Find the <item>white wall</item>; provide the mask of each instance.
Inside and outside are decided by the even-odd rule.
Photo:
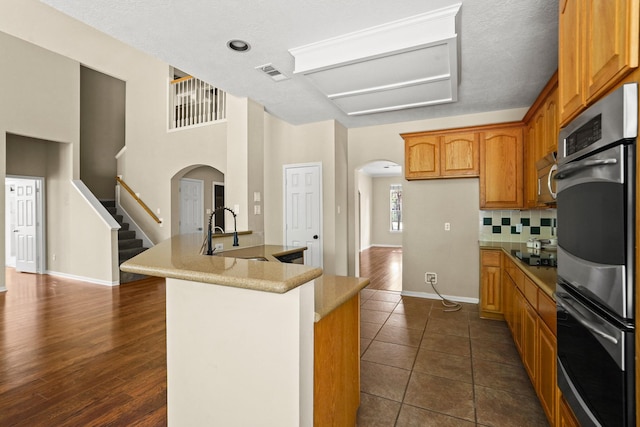
[[[465,298],[477,298],[479,285],[478,242],[479,189],[477,178],[463,180],[403,181],[403,199],[404,220],[403,245],[403,290],[411,292],[428,292],[424,285],[424,274],[427,265],[439,273],[439,280],[444,288],[441,293],[451,296]],[[527,108],[469,115],[349,129],[349,170],[353,171],[371,161],[385,159],[404,165],[404,147],[401,133],[451,128],[521,120]],[[349,181],[349,221],[349,273],[354,275],[359,242],[355,237],[355,206],[357,194],[354,189],[354,181]],[[436,264],[427,264],[425,259],[441,248],[454,248],[467,254],[459,257],[437,258]],[[442,228],[445,217],[452,223],[452,231],[447,234],[441,233],[436,228]],[[465,228],[455,231],[456,224],[468,219],[471,230]],[[460,271],[468,272],[461,276]]]

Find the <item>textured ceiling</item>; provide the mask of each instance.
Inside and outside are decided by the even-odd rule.
[[[40,0],[122,41],[239,97],[248,97],[263,105],[268,112],[295,125],[334,119],[349,128],[530,106],[557,67],[557,0],[462,0],[460,42],[461,71],[458,102],[447,104],[353,117],[349,117],[329,101],[303,76],[293,75],[294,61],[289,49],[422,13],[460,2],[449,0],[403,0],[399,1],[363,0],[237,0],[233,1],[195,0]],[[254,68],[270,62],[290,79],[276,83]],[[243,39],[250,43],[252,49],[243,53],[232,52],[225,46],[229,39]]]

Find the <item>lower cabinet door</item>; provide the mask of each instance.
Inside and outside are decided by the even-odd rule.
[[[556,372],[556,338],[541,318],[537,318],[538,328],[537,365],[537,372],[536,391],[540,400],[543,409],[550,423],[553,424],[556,416],[557,389]]]

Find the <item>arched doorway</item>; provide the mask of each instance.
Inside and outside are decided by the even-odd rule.
[[[356,233],[356,275],[368,277],[372,280],[369,288],[401,291],[402,284],[402,167],[396,163],[385,160],[376,160],[363,165],[355,170],[356,212],[355,225]]]
[[[207,225],[208,217],[216,206],[224,206],[224,174],[219,170],[207,165],[192,165],[181,170],[171,178],[171,207],[172,213],[171,234],[176,235],[182,232],[195,232],[199,227],[204,234]],[[225,217],[221,215],[216,218],[215,226],[225,229]],[[189,226],[180,226],[189,221]],[[194,224],[200,222],[199,226]]]

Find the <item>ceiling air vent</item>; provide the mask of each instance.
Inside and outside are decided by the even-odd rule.
[[[288,78],[290,78],[283,74],[278,70],[270,64],[266,64],[255,68],[261,71],[270,77],[276,82],[288,79]]]

